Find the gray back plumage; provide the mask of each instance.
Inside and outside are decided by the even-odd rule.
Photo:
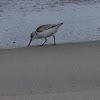
[[[52,24],[42,25],[35,30],[38,32],[42,32],[48,29],[55,27],[59,25],[60,25],[64,24],[62,23],[58,24]]]

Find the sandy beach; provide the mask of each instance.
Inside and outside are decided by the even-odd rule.
[[[100,100],[100,1],[98,0],[0,0],[0,100]],[[37,46],[44,42],[44,39],[34,39],[32,42],[30,47],[27,46],[29,42],[30,38],[30,34],[37,29],[40,25],[49,24],[54,24],[61,23],[64,22],[64,23],[59,29],[55,35],[57,45],[53,46],[53,37],[49,37],[44,47]]]
[[[32,100],[32,98],[35,100],[67,100],[99,100],[100,98],[100,41],[97,41],[93,42],[75,43],[63,44],[59,44],[55,46],[51,45],[46,45],[42,47],[40,46],[34,46],[22,48],[4,50],[0,50],[0,95],[1,100]],[[20,95],[22,96],[17,96]]]

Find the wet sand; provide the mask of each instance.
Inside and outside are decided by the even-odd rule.
[[[40,46],[33,46],[24,48],[12,49],[4,50],[0,50],[0,89],[1,97],[0,95],[1,100],[30,100],[33,98],[35,100],[87,100],[98,100],[100,99],[100,41],[97,41],[93,42],[76,43],[60,44],[55,46],[51,45],[46,45],[42,47]],[[12,93],[16,93],[13,95],[16,95],[23,92],[23,96],[11,97],[13,96],[6,97],[6,93],[7,94],[11,93],[8,91],[12,91]]]

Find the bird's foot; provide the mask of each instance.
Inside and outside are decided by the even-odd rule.
[[[40,45],[40,46],[44,46],[42,45],[44,44]]]

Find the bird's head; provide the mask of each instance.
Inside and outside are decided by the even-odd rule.
[[[32,32],[30,35],[30,41],[28,45],[29,47],[31,43],[36,33],[37,32]]]

